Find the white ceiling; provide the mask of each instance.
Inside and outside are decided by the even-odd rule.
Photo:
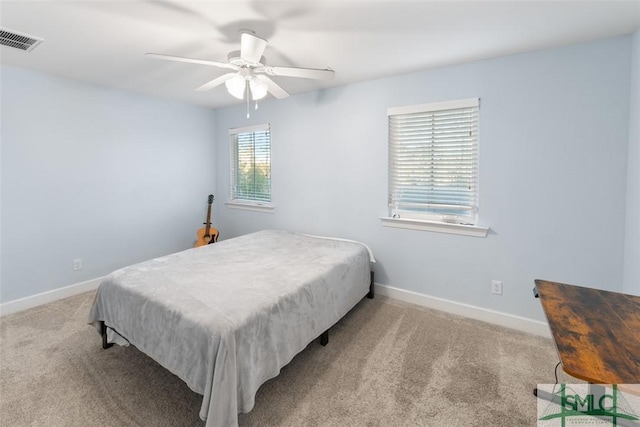
[[[268,65],[334,69],[336,73],[333,81],[317,81],[284,77],[272,78],[282,87],[293,94],[424,69],[632,33],[640,27],[640,1],[487,1],[397,1],[352,0],[276,1],[189,1],[167,0],[155,1],[111,0],[55,1],[0,1],[0,25],[4,28],[44,38],[44,42],[30,53],[0,46],[0,63],[39,70],[55,75],[213,108],[241,103],[221,86],[207,92],[194,92],[195,88],[228,71],[210,66],[162,61],[143,56],[149,52],[226,62],[227,52],[239,49],[240,30],[250,30],[269,41],[265,54]]]

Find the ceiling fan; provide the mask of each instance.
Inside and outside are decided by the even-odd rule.
[[[239,51],[234,51],[228,54],[227,62],[221,62],[167,55],[146,52],[146,56],[166,60],[199,64],[229,69],[233,71],[222,75],[196,88],[198,92],[212,89],[224,83],[229,93],[239,99],[245,99],[246,94],[247,104],[250,98],[255,101],[263,98],[269,93],[279,100],[290,95],[268,76],[294,77],[312,79],[333,79],[334,71],[330,69],[318,69],[276,66],[267,66],[263,54],[267,45],[267,41],[257,36],[252,32],[244,31],[241,34],[241,45]]]

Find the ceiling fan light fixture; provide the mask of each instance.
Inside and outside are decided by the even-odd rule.
[[[266,96],[268,91],[268,87],[266,83],[254,76],[252,76],[249,81],[251,91],[252,99],[255,101],[262,99]]]
[[[244,99],[246,86],[246,82],[244,77],[239,74],[225,81],[225,85],[229,93],[233,96],[239,99]]]

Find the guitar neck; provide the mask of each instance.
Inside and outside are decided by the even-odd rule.
[[[207,211],[207,216],[205,226],[205,236],[208,237],[210,236],[210,229],[211,225],[210,221],[211,213],[211,203],[209,203]]]

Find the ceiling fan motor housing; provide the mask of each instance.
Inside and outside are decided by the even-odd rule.
[[[241,57],[241,51],[237,50],[229,53],[227,57],[228,62],[234,65],[241,67],[258,67],[266,65],[266,58],[262,55],[258,63],[253,63],[246,60]]]

